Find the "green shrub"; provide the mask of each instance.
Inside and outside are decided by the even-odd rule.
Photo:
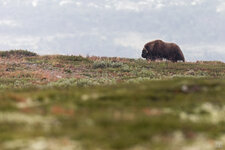
[[[124,65],[122,64],[124,63],[119,62],[105,61],[97,61],[93,63],[93,67],[94,69],[101,68],[118,68]]]
[[[74,55],[68,56],[61,55],[56,57],[59,59],[65,61],[88,61],[90,60],[81,56],[72,56]]]
[[[96,79],[87,78],[79,79],[72,78],[68,79],[62,79],[55,82],[52,82],[47,85],[47,87],[63,87],[61,88],[74,86],[81,87],[87,87],[97,85],[108,85],[108,84],[110,85],[115,83],[117,82],[113,79],[104,78]]]
[[[9,51],[0,51],[0,57],[4,57],[8,58],[13,56],[17,57],[30,56],[38,56],[36,53],[25,50],[11,50]]]
[[[67,87],[74,86],[83,87],[95,85],[98,85],[98,82],[91,79],[78,79],[73,78],[69,79],[62,79],[55,82],[52,82],[48,84],[48,87]]]
[[[70,79],[62,79],[55,82],[52,82],[48,84],[48,87],[65,87],[74,86],[76,83],[76,79],[72,78]]]
[[[124,64],[122,67],[121,71],[126,72],[130,72],[131,70],[129,66],[130,65]]]
[[[77,79],[76,86],[80,87],[84,87],[96,85],[100,84],[96,81],[92,79],[79,79],[78,81]]]
[[[155,73],[149,69],[147,69],[143,68],[140,73],[141,75],[146,76],[154,77],[155,75]]]
[[[73,72],[69,69],[64,69],[64,72],[69,73],[69,74]]]

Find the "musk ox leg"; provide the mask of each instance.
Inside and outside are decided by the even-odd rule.
[[[153,58],[150,60],[155,62],[156,60],[156,58]]]
[[[163,58],[158,58],[158,60],[163,61]]]
[[[175,62],[175,59],[173,57],[168,57],[170,58],[166,59],[172,62]]]
[[[172,60],[173,63],[176,63],[178,61],[176,60]]]
[[[184,59],[179,57],[180,58],[176,58],[177,63],[178,61],[181,62],[181,61],[184,62],[186,61]]]

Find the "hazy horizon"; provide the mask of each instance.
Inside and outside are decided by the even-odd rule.
[[[222,0],[189,0],[124,0],[122,1],[116,0],[26,0],[0,0],[0,50],[20,49],[24,49],[35,52],[42,55],[49,54],[54,54],[87,55],[117,57],[140,58],[143,46],[146,42],[159,39],[169,42],[177,43],[181,48],[185,56],[187,61],[208,60],[212,60],[225,61],[225,2]]]

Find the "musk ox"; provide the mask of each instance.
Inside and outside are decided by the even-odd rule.
[[[156,41],[152,41],[144,45],[144,47],[142,51],[142,57],[148,59],[146,60],[150,60],[155,61],[156,59],[163,60],[161,59],[166,59],[171,61],[174,62],[181,61],[185,62],[185,59],[183,54],[180,48],[177,44],[173,43],[168,43],[161,40],[154,40]]]

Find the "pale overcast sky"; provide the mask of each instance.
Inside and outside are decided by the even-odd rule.
[[[21,49],[27,49],[42,54],[62,54],[108,56],[114,56],[136,58],[140,58],[142,48],[146,42],[157,39],[161,39],[170,42],[175,42],[180,46],[185,56],[187,61],[206,60],[216,60],[225,61],[225,0],[0,0],[0,50]]]

